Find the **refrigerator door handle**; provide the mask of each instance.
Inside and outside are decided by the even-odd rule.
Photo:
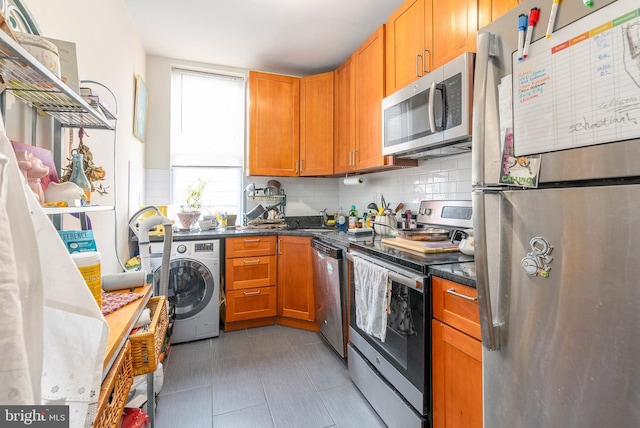
[[[483,346],[489,350],[496,350],[498,347],[498,329],[493,320],[493,314],[491,303],[488,269],[487,244],[486,238],[485,191],[479,190],[474,190],[472,194],[475,249],[476,283],[480,316],[480,322]]]
[[[488,75],[490,58],[495,55],[493,43],[493,35],[488,32],[479,32],[477,39],[477,50],[475,63],[474,80],[473,107],[472,132],[472,144],[473,148],[472,155],[472,185],[477,186],[484,186],[485,162],[485,136],[487,105]]]

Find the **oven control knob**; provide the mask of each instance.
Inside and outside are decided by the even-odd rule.
[[[187,247],[185,245],[181,244],[179,245],[178,245],[176,249],[178,253],[183,254],[187,251]]]

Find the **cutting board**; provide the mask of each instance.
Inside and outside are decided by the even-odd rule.
[[[425,254],[431,253],[448,252],[455,252],[459,251],[458,245],[452,243],[448,241],[436,242],[414,241],[398,237],[394,238],[384,238],[380,241],[384,244]]]

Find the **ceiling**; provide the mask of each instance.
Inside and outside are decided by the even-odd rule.
[[[304,76],[333,70],[341,63],[402,4],[404,0],[186,0],[179,2],[172,0],[124,0],[141,37],[145,49],[148,54],[184,60],[299,76]]]

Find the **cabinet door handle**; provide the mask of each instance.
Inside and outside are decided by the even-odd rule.
[[[278,239],[277,244],[277,252],[279,255],[282,254],[281,251],[281,239]]]
[[[349,158],[349,166],[354,166],[354,158],[353,154],[354,156],[354,151],[352,151],[354,150],[350,151]]]
[[[422,77],[421,73],[421,69],[424,69],[424,58],[422,54],[417,54],[416,57],[416,76],[418,77]],[[421,59],[422,65],[422,67],[421,68],[419,63],[420,63],[419,59]]]
[[[246,265],[250,265],[259,264],[261,260],[260,259],[257,259],[253,260],[245,260],[242,262]]]
[[[298,160],[295,160],[295,173],[298,174],[299,172],[298,164]]]
[[[430,73],[429,72],[427,65],[427,55],[428,53],[430,57],[431,55],[431,53],[429,49],[424,49],[423,54],[423,70],[424,74]]]
[[[258,291],[248,292],[246,291],[242,293],[246,296],[254,295],[258,295],[262,293],[261,292],[259,289]]]
[[[255,239],[244,239],[243,243],[255,243],[260,242],[261,239],[259,238]]]
[[[354,167],[357,166],[357,156],[356,158],[357,152],[360,150],[353,150],[353,165]]]
[[[303,161],[305,160],[301,159],[300,162],[300,173],[304,172],[303,171]]]
[[[475,298],[464,295],[456,292],[454,288],[449,288],[451,289],[447,289],[446,292],[455,296],[465,299],[465,300],[474,301],[474,302],[478,300],[477,296],[476,298]]]

